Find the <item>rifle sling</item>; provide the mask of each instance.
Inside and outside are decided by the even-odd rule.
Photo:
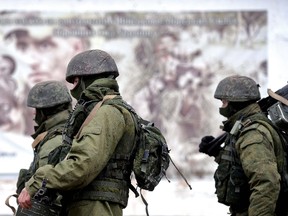
[[[83,123],[80,128],[75,137],[76,139],[79,138],[81,132],[83,128],[84,127],[91,121],[96,114],[97,111],[106,100],[115,98],[118,95],[105,95],[102,100],[97,103],[92,110]]]
[[[279,101],[287,106],[288,106],[288,100],[280,95],[274,92],[270,89],[267,90],[267,91],[270,96],[275,99]]]
[[[17,194],[14,194],[10,195],[6,198],[5,203],[12,211],[14,215],[16,212],[15,206],[14,208],[11,204],[10,206],[9,200],[11,197],[15,197],[17,200],[18,196]]]

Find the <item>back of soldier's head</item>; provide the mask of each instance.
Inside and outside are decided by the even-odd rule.
[[[38,109],[49,108],[64,104],[71,104],[72,100],[67,87],[65,84],[59,81],[46,81],[38,83],[32,87],[28,94],[27,102],[27,106],[30,107]]]
[[[216,99],[220,99],[220,100],[224,99],[230,102],[239,102],[256,101],[260,99],[261,98],[259,90],[259,85],[252,79],[248,77],[244,76],[237,75],[233,75],[225,78],[221,80],[216,88],[216,90],[214,96]]]
[[[118,69],[116,64],[114,60],[107,52],[100,50],[95,49],[97,50],[89,50],[78,54],[71,59],[67,66],[66,79],[68,82],[73,83],[73,78],[76,77],[84,77],[88,76],[103,77],[112,75],[115,79],[119,74]]]

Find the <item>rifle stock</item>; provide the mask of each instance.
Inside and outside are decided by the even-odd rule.
[[[268,96],[266,97],[261,99],[257,102],[259,105],[263,113],[267,114],[267,111],[269,107],[270,107],[277,102],[277,100],[270,96]],[[277,94],[287,99],[288,99],[288,84],[287,84],[275,92]]]

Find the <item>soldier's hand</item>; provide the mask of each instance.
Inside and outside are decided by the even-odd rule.
[[[25,187],[21,192],[19,196],[18,197],[18,201],[19,205],[23,208],[30,208],[32,207],[31,198],[31,197]]]
[[[205,136],[201,139],[201,143],[199,145],[199,152],[201,152],[209,155],[210,156],[214,156],[213,152],[211,152],[211,142],[216,138],[212,136]]]

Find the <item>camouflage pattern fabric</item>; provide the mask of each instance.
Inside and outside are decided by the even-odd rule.
[[[39,108],[47,108],[62,104],[71,102],[72,100],[71,96],[70,96],[68,88],[61,82],[57,81],[47,81],[39,83],[38,83],[34,86],[32,88],[29,92],[27,100],[27,105],[28,107]]]
[[[246,184],[249,184],[249,189],[250,196],[241,201],[239,200],[236,202],[244,203],[248,203],[246,207],[244,205],[242,209],[237,209],[238,205],[230,197],[229,203],[225,203],[230,206],[230,208],[232,215],[240,215],[248,213],[249,216],[260,215],[275,215],[276,205],[280,191],[280,181],[281,179],[278,168],[282,166],[281,161],[283,162],[284,158],[282,146],[281,144],[275,142],[270,131],[264,126],[258,123],[256,123],[240,129],[235,144],[235,153],[239,161],[241,166],[239,166],[243,171],[244,175],[240,175],[231,182],[230,187],[227,183],[226,194],[226,199],[229,195],[229,191],[235,190],[235,180],[239,182],[246,179]],[[253,115],[259,115],[261,110],[258,104],[251,104],[231,117],[228,121],[224,122],[224,130],[228,132],[231,130],[237,120],[242,116],[248,116],[242,120],[243,123],[249,118],[253,118]],[[222,160],[222,154],[218,158],[219,165],[216,173],[221,171],[221,164],[228,160]],[[230,174],[229,180],[232,174],[233,176],[232,170],[224,170]],[[217,193],[217,184],[216,186],[216,192],[218,196],[219,190]],[[241,193],[247,193],[244,191],[240,192]],[[234,188],[230,188],[232,184]],[[278,160],[276,156],[280,158]]]
[[[67,67],[66,80],[71,83],[73,82],[73,77],[78,76],[97,75],[105,73],[114,74],[114,77],[117,77],[119,74],[117,66],[113,58],[107,53],[101,50],[90,50],[78,54],[72,58]]]
[[[262,97],[260,97],[259,87],[254,80],[248,77],[244,76],[234,75],[235,76],[231,76],[227,77],[220,81],[216,89],[214,96],[217,99],[225,99],[231,102],[241,102],[253,100],[258,100]]]
[[[45,176],[48,180],[46,187],[58,190],[68,194],[77,194],[78,191],[83,192],[87,188],[94,188],[92,184],[102,171],[107,166],[107,162],[111,159],[113,155],[128,155],[133,147],[135,136],[135,131],[133,119],[129,111],[123,108],[120,113],[119,109],[113,106],[104,104],[99,109],[93,118],[82,130],[78,138],[73,140],[71,149],[65,160],[58,163],[57,166],[47,165],[39,168],[31,179],[27,182],[26,187],[31,195],[35,194],[36,190],[41,187],[41,181]],[[115,202],[110,202],[103,199],[100,200],[94,196],[99,195],[98,191],[92,191],[82,194],[75,201],[74,197],[66,196],[68,198],[67,207],[68,211],[67,215],[85,215],[90,210],[89,215],[110,215],[107,211],[115,215],[122,215],[122,210],[125,206],[119,203],[127,203],[129,190],[128,185],[123,195],[125,199]],[[102,78],[100,85],[96,79],[85,91],[84,96],[89,99],[99,101],[107,94],[119,94],[119,92],[115,92],[111,89],[119,89],[116,80],[107,79],[105,84]],[[111,196],[113,197],[113,192],[107,186],[102,189],[105,195],[112,192]],[[95,209],[96,207],[87,208],[87,206],[99,206],[99,209]],[[109,185],[112,180],[111,177],[105,185]],[[89,200],[87,205],[84,205],[85,200]],[[83,198],[84,196],[89,197],[89,199]],[[102,209],[106,210],[102,214]],[[117,207],[111,207],[116,205]]]

